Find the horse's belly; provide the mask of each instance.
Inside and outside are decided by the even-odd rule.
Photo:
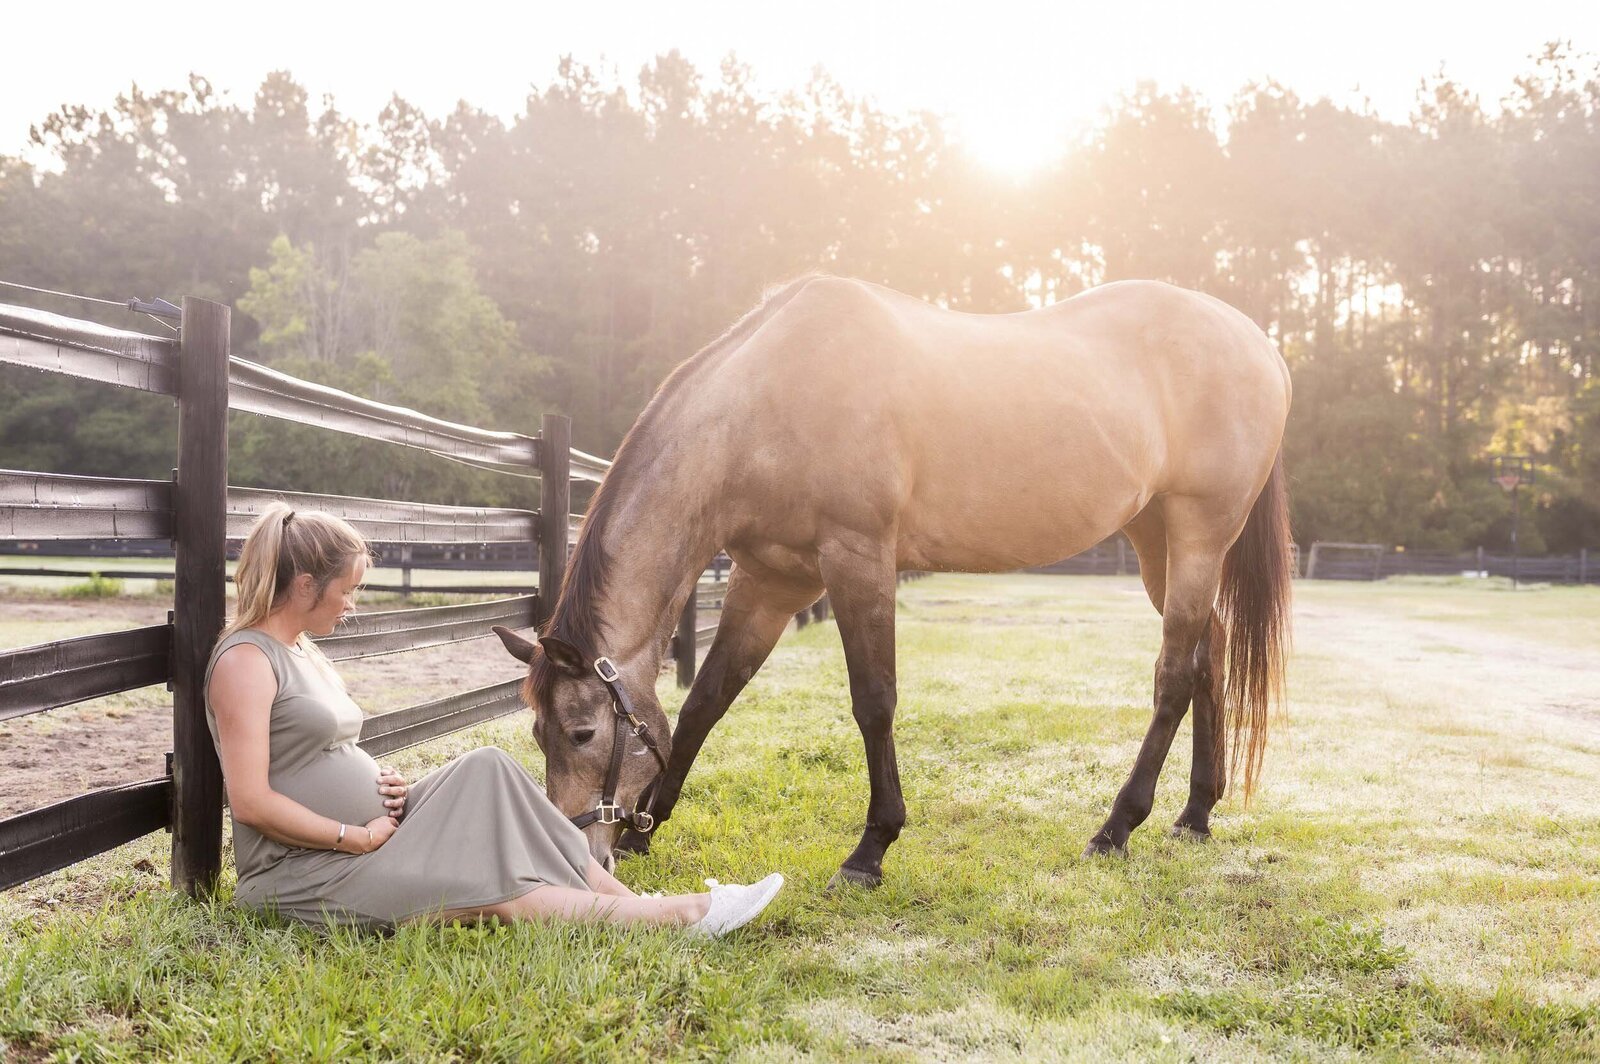
[[[1051,563],[1090,548],[1123,527],[1148,500],[1144,485],[1115,478],[1099,478],[1102,483],[1066,482],[1059,478],[1052,483],[1020,484],[1010,491],[973,489],[948,496],[933,486],[920,490],[899,517],[898,561],[901,568],[935,571],[998,572]]]

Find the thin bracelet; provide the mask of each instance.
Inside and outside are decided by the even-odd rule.
[[[339,826],[339,830],[334,849],[336,849],[341,845],[346,832],[347,825],[341,822]]]

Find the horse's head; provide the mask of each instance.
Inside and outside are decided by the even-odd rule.
[[[609,869],[613,865],[612,851],[629,820],[643,810],[671,748],[669,724],[655,694],[653,677],[618,674],[611,685],[620,688],[634,716],[632,721],[622,712],[593,660],[568,643],[551,635],[531,642],[499,625],[494,631],[511,654],[530,666],[523,694],[534,714],[533,736],[546,757],[546,787],[552,803],[569,819],[588,817],[592,822],[582,826],[594,858]],[[621,762],[610,796],[605,792],[618,741],[622,743]],[[601,800],[609,798],[617,808],[606,809]],[[636,732],[635,722],[645,726]]]

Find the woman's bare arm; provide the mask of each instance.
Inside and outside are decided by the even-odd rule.
[[[368,846],[368,825],[348,824],[343,842],[335,846],[340,824],[271,789],[268,774],[271,707],[277,692],[277,682],[268,658],[260,648],[244,642],[225,650],[213,668],[208,691],[218,730],[218,746],[229,803],[235,819],[283,845],[319,849],[335,848],[348,853],[363,853],[382,845],[397,824],[391,817],[379,818],[387,824],[373,823],[373,845]]]

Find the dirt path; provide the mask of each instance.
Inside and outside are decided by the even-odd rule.
[[[1485,691],[1493,691],[1498,705],[1577,725],[1600,743],[1600,651],[1550,645],[1512,632],[1490,633],[1469,625],[1391,617],[1368,609],[1356,609],[1320,601],[1296,608],[1296,649],[1313,652],[1320,647],[1336,647],[1342,654],[1355,656],[1377,676],[1396,683],[1417,683],[1419,665],[1428,660],[1427,681],[1475,702]]]

